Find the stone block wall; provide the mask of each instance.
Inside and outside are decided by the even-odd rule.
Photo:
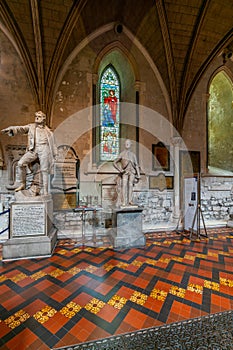
[[[230,216],[233,212],[233,177],[203,177],[201,185],[201,206],[204,218],[207,222],[213,220],[222,220],[226,221],[229,220]]]
[[[213,226],[216,224],[225,225],[233,214],[233,177],[206,177],[201,178],[201,206],[206,226]],[[169,223],[174,226],[173,217],[174,191],[144,190],[141,189],[134,192],[134,199],[135,203],[143,208],[143,230],[145,231],[164,229]],[[54,224],[59,230],[58,238],[80,236],[82,229],[81,213],[76,213],[71,210],[54,211]],[[95,224],[100,233],[106,226],[106,222],[111,219],[111,214],[109,210],[104,210],[97,213],[97,221]],[[92,213],[88,213],[86,217],[85,226],[86,235],[90,236],[93,232],[93,226]],[[10,203],[14,198],[14,194],[1,194],[2,209],[8,209]]]

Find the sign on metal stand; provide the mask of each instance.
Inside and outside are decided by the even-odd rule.
[[[184,181],[184,230],[191,232],[190,233],[190,240],[195,233],[197,237],[203,236],[207,237],[207,232],[201,207],[201,198],[200,181],[200,176],[198,173],[198,176],[185,178]],[[202,220],[203,226],[205,234],[201,234],[201,218]]]

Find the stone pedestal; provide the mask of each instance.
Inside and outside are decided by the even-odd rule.
[[[11,204],[10,213],[10,237],[3,245],[3,260],[13,260],[18,259],[51,256],[57,240],[57,231],[53,226],[52,220],[53,216],[53,203],[51,195],[34,197],[28,197],[18,194],[16,197],[16,201]]]
[[[227,223],[227,227],[233,227],[233,214],[230,214],[230,217]]]
[[[125,207],[113,210],[112,227],[113,227],[110,234],[110,238],[114,248],[120,249],[122,248],[124,249],[134,247],[138,247],[145,246],[145,237],[142,231],[142,213],[143,209],[138,207]]]

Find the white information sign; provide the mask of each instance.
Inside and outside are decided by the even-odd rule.
[[[198,200],[198,182],[197,178],[185,178],[184,181],[184,229],[190,231],[188,230],[194,229],[192,230],[197,230],[197,215],[195,221],[194,223],[193,221],[197,210]]]

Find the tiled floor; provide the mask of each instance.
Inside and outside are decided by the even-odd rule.
[[[190,241],[185,235],[165,232],[148,234],[146,247],[115,251],[108,247],[93,248],[89,247],[75,247],[74,242],[69,240],[59,241],[52,258],[23,260],[0,263],[0,349],[13,349],[22,350],[27,349],[44,350],[78,343],[133,331],[232,309],[233,303],[233,228],[208,229],[208,237]]]

